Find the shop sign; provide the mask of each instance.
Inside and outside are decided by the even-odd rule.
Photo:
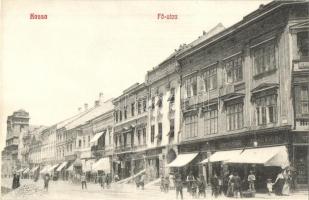
[[[243,142],[239,139],[235,140],[232,140],[219,142],[218,146],[219,146],[220,149],[226,149],[235,148],[239,148],[243,146],[242,143]]]
[[[162,153],[162,149],[152,149],[154,150],[149,150],[146,152],[146,156],[153,156],[158,155]]]

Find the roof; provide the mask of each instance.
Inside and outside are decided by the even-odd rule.
[[[102,103],[101,105],[90,108],[88,112],[75,119],[64,126],[67,130],[70,130],[75,128],[86,123],[91,120],[103,114],[113,110],[114,108],[114,106],[112,102],[112,99],[111,99]]]
[[[244,26],[251,23],[255,21],[264,15],[284,5],[300,3],[305,3],[305,1],[272,1],[266,5],[262,5],[256,10],[245,16],[242,20],[227,28],[219,32],[212,35],[209,35],[209,37],[203,38],[197,39],[199,40],[194,41],[188,45],[183,45],[181,50],[180,51],[177,55],[179,60],[193,53],[198,50],[207,46],[225,37],[238,30]]]
[[[57,130],[62,128],[64,127],[71,122],[86,114],[92,110],[90,109],[85,111],[84,111],[77,114],[58,123],[56,124],[56,128]]]

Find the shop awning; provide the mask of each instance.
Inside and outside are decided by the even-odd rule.
[[[23,174],[26,174],[30,172],[30,170],[31,169],[27,168],[23,171]]]
[[[46,165],[40,172],[41,173],[47,173],[49,169],[51,166],[50,165]]]
[[[32,173],[36,171],[39,167],[40,166],[35,166],[37,167],[33,167],[30,171]]]
[[[287,148],[284,146],[276,146],[274,147],[258,148],[248,149],[244,150],[240,155],[233,158],[227,161],[227,163],[237,163],[256,164],[262,164],[266,166],[276,166],[284,168],[288,166],[289,166],[289,162]]]
[[[61,171],[67,164],[66,160],[65,162],[61,163],[61,166],[60,164],[56,170],[56,171],[60,172],[58,171]]]
[[[65,170],[69,171],[73,171],[74,170],[73,165],[73,164]]]
[[[95,163],[95,160],[93,159],[85,161],[83,159],[82,164],[82,169],[85,173],[86,172],[92,171],[94,163]]]
[[[110,172],[110,161],[108,160],[110,160],[107,156],[106,158],[102,158],[92,165],[92,169],[93,171],[97,171],[101,170],[106,172]]]
[[[48,169],[47,173],[48,172],[50,172],[55,171],[53,170],[57,168],[59,164],[56,164],[52,166]]]
[[[19,173],[23,172],[25,169],[23,168],[20,169],[15,172]]]
[[[207,158],[201,162],[199,163],[201,164],[205,164],[209,162],[215,162],[228,161],[228,160],[233,158],[239,155],[243,151],[241,150],[233,150],[229,151],[222,151],[216,152],[213,154],[208,158]]]
[[[97,142],[100,137],[104,134],[104,132],[100,132],[94,135],[94,136],[90,141],[91,146],[97,145]]]
[[[190,154],[179,154],[174,161],[173,161],[166,166],[170,167],[182,167],[186,165],[194,159],[198,154],[199,153],[192,153]]]

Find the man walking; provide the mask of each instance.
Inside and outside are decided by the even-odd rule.
[[[87,186],[85,173],[84,172],[81,176],[82,189],[84,189],[84,186],[86,190],[87,188]]]
[[[252,170],[250,170],[250,174],[248,175],[249,189],[250,191],[254,192],[255,191],[255,187],[254,183],[256,179],[255,175],[254,175]]]
[[[44,188],[47,192],[48,190],[50,177],[49,174],[45,174],[44,179]]]
[[[175,181],[176,193],[176,199],[178,199],[178,195],[180,194],[181,198],[181,200],[183,200],[183,187],[181,175],[178,173],[177,173],[175,177]]]

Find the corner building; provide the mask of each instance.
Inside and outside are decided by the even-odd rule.
[[[203,35],[198,40],[183,46],[176,55],[181,71],[181,94],[182,124],[180,140],[178,148],[179,154],[194,153],[199,153],[194,162],[188,167],[195,175],[203,174],[209,178],[213,173],[223,175],[232,171],[237,171],[245,180],[249,170],[254,170],[259,178],[257,185],[258,189],[265,182],[267,177],[274,179],[278,172],[278,168],[269,167],[266,173],[260,165],[251,163],[249,158],[243,158],[241,162],[228,163],[207,161],[202,166],[199,162],[218,152],[223,152],[227,155],[233,150],[256,152],[258,157],[264,148],[277,146],[288,152],[288,161],[298,171],[297,180],[299,184],[308,184],[308,132],[309,128],[308,119],[308,85],[309,81],[308,38],[308,2],[272,2],[247,15],[238,23],[213,35]]]

